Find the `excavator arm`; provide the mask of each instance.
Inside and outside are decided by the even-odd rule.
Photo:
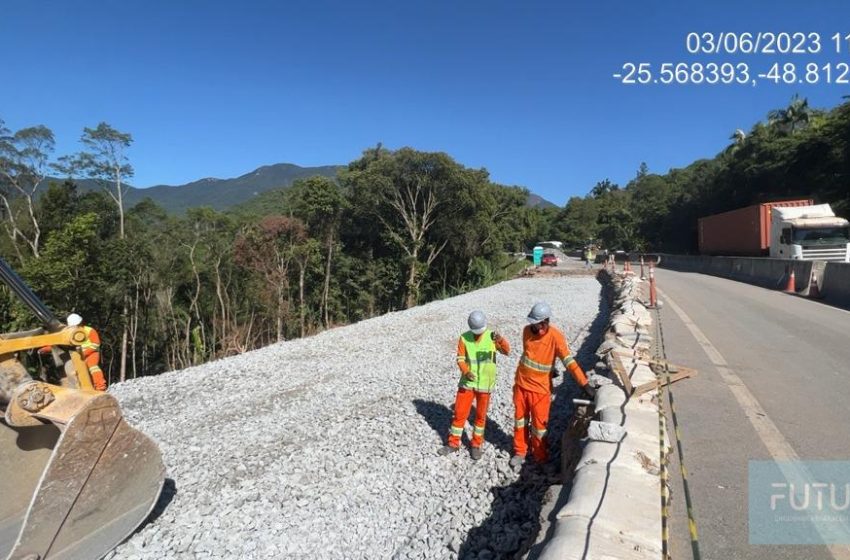
[[[0,278],[32,311],[44,326],[34,331],[0,335],[0,522],[0,560],[47,560],[100,558],[131,534],[148,516],[160,495],[165,475],[160,450],[152,440],[126,423],[116,399],[107,393],[94,391],[88,369],[76,347],[86,338],[82,328],[64,326],[33,293],[4,261],[0,258]],[[61,348],[66,359],[60,385],[32,379],[17,357],[22,352],[44,347]]]

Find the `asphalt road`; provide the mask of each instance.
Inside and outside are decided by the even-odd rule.
[[[819,559],[850,557],[849,547],[750,545],[748,537],[748,461],[783,457],[807,460],[850,460],[850,313],[809,300],[745,284],[706,275],[657,270],[657,281],[664,304],[659,316],[668,361],[698,369],[698,375],[672,385],[698,536],[700,558]],[[678,457],[673,457],[670,471],[672,490],[670,555],[675,559],[695,557],[689,534]]]

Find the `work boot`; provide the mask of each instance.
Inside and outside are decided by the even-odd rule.
[[[512,468],[516,468],[521,466],[524,462],[525,460],[525,456],[519,455],[514,455],[510,460],[509,464]]]
[[[449,445],[444,445],[438,450],[438,454],[442,456],[445,456],[456,452],[460,449],[458,447],[454,447]]]
[[[483,450],[479,447],[472,447],[470,451],[470,455],[473,460],[477,461],[481,459],[483,455]]]

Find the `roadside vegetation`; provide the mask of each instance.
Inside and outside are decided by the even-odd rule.
[[[571,198],[563,209],[554,211],[553,230],[548,237],[562,240],[573,246],[580,246],[587,239],[601,239],[603,247],[615,249],[678,252],[697,252],[697,221],[700,217],[766,201],[793,198],[814,198],[816,202],[829,202],[838,215],[850,216],[850,103],[845,103],[829,111],[817,110],[809,107],[807,100],[794,96],[787,107],[771,111],[747,131],[743,128],[733,131],[725,148],[713,158],[698,160],[684,168],[671,170],[664,175],[651,173],[643,163],[634,179],[622,187],[606,180],[598,183],[587,196]]]
[[[425,153],[406,148],[391,152],[378,145],[344,168],[335,179],[319,176],[299,180],[286,189],[268,192],[229,212],[194,207],[181,216],[170,215],[149,200],[128,208],[122,199],[134,169],[126,155],[133,137],[104,123],[83,132],[80,153],[55,157],[53,132],[43,125],[12,131],[0,124],[0,254],[60,316],[75,310],[102,334],[102,365],[112,381],[182,368],[489,285],[516,273],[517,256],[543,233],[540,211],[526,206],[528,190],[494,184],[484,169],[468,169],[442,153]],[[34,326],[32,316],[4,291],[0,301],[0,327],[4,333]],[[74,184],[79,179],[96,180],[102,189],[85,191]],[[51,176],[69,177],[58,181],[47,180]]]

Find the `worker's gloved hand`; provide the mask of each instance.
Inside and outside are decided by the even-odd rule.
[[[586,396],[590,399],[594,399],[596,394],[596,388],[592,386],[588,383],[583,386],[582,389]]]
[[[491,339],[496,342],[499,342],[502,338],[502,336],[497,332],[493,331],[491,334]]]
[[[475,373],[471,371],[468,372],[464,374],[464,378],[468,380],[473,381],[475,380]]]

